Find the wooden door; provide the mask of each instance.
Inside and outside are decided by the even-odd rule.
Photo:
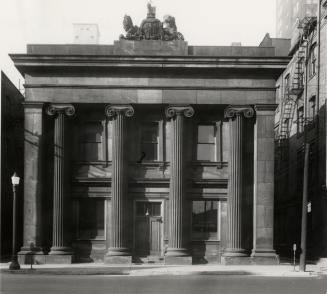
[[[144,202],[139,201],[136,202],[135,223],[135,230],[134,234],[135,238],[135,252],[137,256],[160,256],[162,252],[162,227],[161,206],[161,202]]]
[[[154,255],[157,256],[161,255],[161,233],[162,221],[161,217],[150,217],[150,255]]]

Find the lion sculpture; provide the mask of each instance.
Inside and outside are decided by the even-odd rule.
[[[139,40],[140,38],[140,30],[138,26],[134,26],[131,18],[129,15],[125,15],[124,17],[123,24],[124,30],[126,31],[126,35],[120,35],[120,39],[135,40]]]
[[[165,15],[163,19],[163,40],[169,41],[172,40],[184,40],[184,39],[183,35],[179,32],[178,33],[176,23],[174,17],[170,15]]]

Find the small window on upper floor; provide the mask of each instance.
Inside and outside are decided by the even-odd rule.
[[[313,121],[317,113],[315,112],[317,112],[316,105],[316,96],[312,96],[309,100],[309,106],[308,113],[310,122],[311,121]]]
[[[158,151],[159,145],[159,123],[157,122],[144,122],[141,126],[141,150],[142,156],[144,161],[157,161],[158,159],[159,149]]]
[[[303,106],[302,106],[298,108],[297,113],[297,130],[299,134],[302,133],[303,133],[304,129],[304,110]]]
[[[315,75],[317,70],[317,47],[315,43],[311,48],[310,50],[308,63],[309,71],[309,77],[311,77]]]
[[[290,88],[290,76],[288,73],[285,77],[284,88],[284,92],[287,93],[289,92]]]
[[[81,131],[80,140],[80,159],[84,161],[96,161],[103,160],[104,150],[103,146],[104,138],[104,129],[102,121],[90,121],[82,123],[81,127],[82,127]]]
[[[200,161],[216,161],[216,125],[212,124],[200,124],[202,125],[198,125],[197,136],[197,155],[196,159]]]

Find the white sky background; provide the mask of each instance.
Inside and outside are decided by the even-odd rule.
[[[98,23],[100,32],[100,44],[111,44],[124,32],[122,24],[124,14],[131,15],[134,24],[139,26],[141,22],[146,16],[147,10],[146,5],[148,0],[36,0],[0,0],[0,67],[18,87],[19,79],[23,82],[22,78],[14,67],[7,53],[26,53],[26,43],[37,43],[62,44],[73,43],[73,36],[72,23]],[[156,17],[161,20],[165,14],[169,14],[175,17],[178,29],[184,36],[189,45],[229,45],[233,42],[240,42],[246,46],[258,46],[266,33],[275,36],[275,0],[203,0],[199,1],[189,0],[153,0],[152,5],[156,6]]]

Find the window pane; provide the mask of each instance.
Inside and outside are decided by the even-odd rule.
[[[161,203],[152,203],[151,212],[151,216],[161,216]]]
[[[141,152],[144,152],[145,156],[144,155],[144,160],[157,160],[158,156],[158,150],[157,152],[158,145],[155,143],[142,143],[141,150]]]
[[[192,235],[193,239],[199,239],[204,240],[213,239],[217,239],[217,201],[193,201],[192,216]]]
[[[104,200],[100,199],[81,199],[79,202],[79,226],[78,237],[81,239],[89,239],[104,238]]]
[[[197,160],[210,161],[215,161],[215,145],[213,144],[198,144],[197,147]]]
[[[85,142],[101,142],[102,138],[103,127],[101,122],[88,122],[84,124],[84,135],[82,141]]]
[[[212,125],[199,125],[198,128],[198,143],[214,143],[215,141],[214,126]]]
[[[94,161],[101,160],[102,158],[102,144],[100,143],[84,143],[83,146],[84,147],[83,154],[83,160],[88,161]]]
[[[150,122],[152,123],[147,123],[142,125],[142,139],[141,137],[142,142],[150,142],[157,143],[158,141],[158,123],[154,122]]]

